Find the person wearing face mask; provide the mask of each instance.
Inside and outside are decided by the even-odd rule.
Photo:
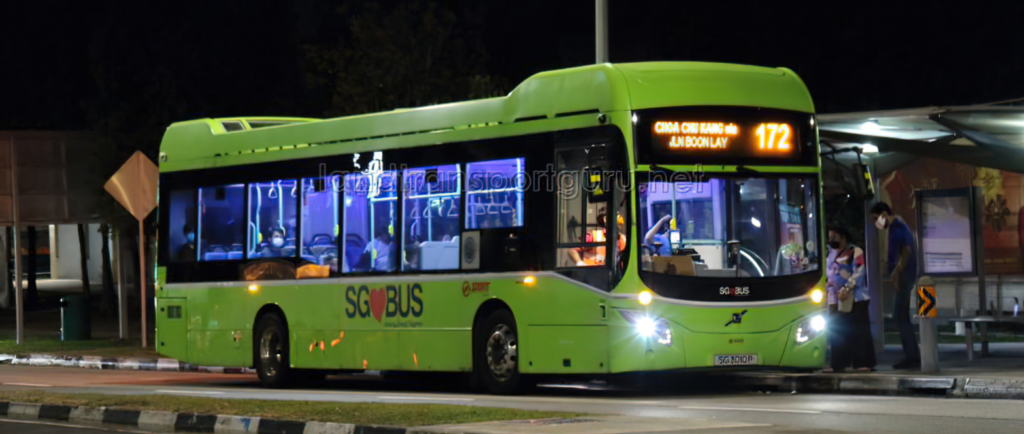
[[[186,242],[177,250],[176,257],[177,261],[182,262],[193,262],[197,260],[197,254],[195,244],[195,231],[191,224],[185,224],[183,228],[183,233],[185,236]]]
[[[920,350],[917,344],[916,337],[910,318],[910,299],[917,277],[916,242],[913,234],[903,219],[895,215],[889,205],[883,202],[874,204],[870,212],[871,216],[879,230],[888,232],[888,269],[890,274],[887,280],[892,284],[897,292],[894,307],[894,318],[900,331],[901,341],[905,356],[904,360],[894,365],[894,369],[916,369],[920,367]]]
[[[876,362],[868,307],[870,299],[865,283],[865,261],[862,249],[849,243],[849,234],[843,226],[833,225],[828,229],[829,252],[826,264],[829,314],[829,331],[832,350],[831,367],[824,373],[841,372],[851,365],[858,372],[873,372]]]
[[[285,243],[285,235],[283,229],[277,228],[272,231],[269,243],[259,253],[259,257],[265,258],[280,257],[286,256],[283,250]]]

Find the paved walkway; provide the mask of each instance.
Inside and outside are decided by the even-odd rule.
[[[878,370],[871,374],[858,374],[850,373],[841,375],[857,376],[876,375],[890,376],[894,375],[901,376],[906,375],[925,376],[962,376],[982,378],[1015,378],[1024,379],[1024,342],[989,342],[990,355],[981,357],[981,343],[975,343],[975,356],[973,361],[967,360],[966,344],[939,344],[940,373],[924,373],[916,371],[896,371],[891,366],[902,359],[902,347],[898,345],[886,345],[884,353],[878,354]]]

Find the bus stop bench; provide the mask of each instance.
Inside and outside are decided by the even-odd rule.
[[[978,323],[995,323],[1000,321],[991,316],[977,316],[975,317],[970,317],[952,318],[948,321],[956,323],[963,322],[965,326],[966,348],[968,361],[972,361],[974,357],[974,346],[973,324]],[[983,345],[983,356],[985,352],[985,348]]]

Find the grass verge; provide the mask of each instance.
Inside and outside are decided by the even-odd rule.
[[[436,404],[391,404],[225,399],[155,395],[138,395],[126,396],[87,394],[68,394],[33,391],[0,391],[0,401],[72,406],[103,407],[136,410],[152,410],[208,414],[253,416],[282,420],[332,422],[362,425],[383,425],[400,427],[548,418],[561,417],[577,417],[581,414]]]
[[[47,354],[57,356],[97,356],[113,358],[124,357],[149,358],[158,358],[157,352],[150,348],[142,348],[140,340],[100,339],[81,341],[63,341],[51,338],[27,338],[22,345],[17,345],[15,339],[10,336],[0,336],[0,354]]]

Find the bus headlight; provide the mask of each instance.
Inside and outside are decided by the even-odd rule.
[[[811,291],[810,296],[814,304],[819,304],[823,301],[824,297],[824,292],[819,289],[815,289]]]
[[[658,343],[668,346],[672,344],[672,336],[670,326],[666,320],[648,315],[637,311],[624,309],[616,309],[625,320],[634,327],[634,331],[641,337],[645,339],[651,338],[656,339]]]
[[[803,321],[798,325],[795,338],[797,343],[801,344],[813,339],[823,332],[826,328],[826,319],[821,315],[816,315],[804,321]]]

